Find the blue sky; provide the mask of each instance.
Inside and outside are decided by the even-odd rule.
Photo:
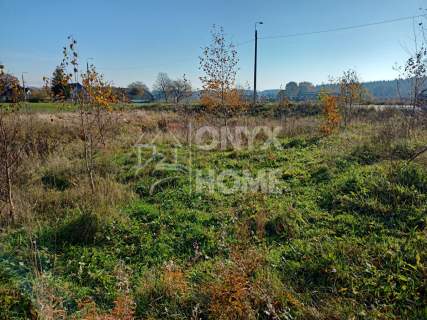
[[[223,25],[229,40],[239,43],[253,39],[253,23],[261,19],[265,23],[260,29],[260,37],[306,32],[356,25],[420,14],[419,7],[427,7],[427,0],[363,0],[355,1],[333,0],[301,0],[297,1],[279,0],[264,1],[222,0],[213,1],[197,0],[168,0],[158,1],[114,0],[70,1],[48,0],[0,0],[0,9],[2,24],[0,31],[0,61],[5,64],[9,72],[19,75],[23,72],[31,85],[41,85],[43,76],[50,75],[61,59],[61,48],[66,42],[67,35],[71,34],[78,40],[78,48],[83,64],[89,56],[93,58],[92,62],[116,85],[125,86],[133,81],[142,81],[151,86],[159,71],[166,72],[172,77],[178,77],[185,73],[196,87],[200,86],[198,64],[198,58],[202,46],[208,45],[210,38],[209,30],[213,24]],[[405,60],[412,45],[412,30],[413,24],[411,20],[353,30],[291,38],[259,40],[259,62],[258,89],[278,88],[290,81],[309,81],[316,83],[328,82],[328,76],[337,76],[345,69],[354,68],[364,81],[395,78],[394,65]],[[238,84],[252,83],[253,61],[253,42],[238,47],[240,61],[239,65]]]

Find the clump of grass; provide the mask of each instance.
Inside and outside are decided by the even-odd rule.
[[[136,314],[141,317],[148,318],[167,318],[177,314],[183,316],[191,312],[190,293],[190,287],[185,274],[178,265],[171,261],[158,271],[149,271],[141,278],[135,292],[136,301],[137,305]]]
[[[338,178],[330,188],[326,190],[321,203],[324,207],[331,211],[336,213],[343,212],[356,212],[360,214],[375,217],[379,219],[388,226],[393,226],[397,223],[406,230],[417,226],[422,221],[427,200],[426,193],[426,182],[427,180],[425,172],[416,166],[410,165],[404,165],[396,169],[392,169],[388,167],[378,167],[354,169]]]
[[[272,217],[265,225],[266,234],[270,239],[274,239],[287,240],[297,237],[300,233],[300,226],[303,220],[301,214],[296,210],[291,208],[285,212],[282,212]]]
[[[235,248],[231,250],[230,260],[223,262],[219,262],[214,266],[213,273],[216,277],[202,287],[201,295],[206,297],[207,304],[206,309],[209,318],[222,319],[234,319],[291,318],[299,314],[308,316],[310,312],[299,300],[292,292],[287,289],[276,274],[270,270],[265,261],[262,252],[252,249],[241,249]]]
[[[74,217],[74,216],[68,221],[65,222],[59,229],[55,230],[55,241],[59,246],[70,245],[93,245],[98,239],[102,237],[102,218],[94,214],[90,213],[83,212],[78,214]]]
[[[375,145],[371,144],[364,144],[362,145],[358,145],[352,152],[350,156],[350,159],[363,165],[368,165],[373,164],[381,160],[382,156],[379,149]]]

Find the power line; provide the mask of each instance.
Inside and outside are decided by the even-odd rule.
[[[235,47],[238,47],[249,43],[254,42],[254,39],[252,39],[242,42],[236,44]]]
[[[418,18],[425,17],[427,16],[427,14],[420,15],[411,16],[396,18],[397,19],[384,20],[376,22],[350,26],[328,29],[317,31],[298,33],[289,34],[272,36],[260,37],[260,39],[272,39],[287,38],[305,36],[326,33],[341,31],[345,31],[354,29],[358,29],[367,27],[393,23],[402,21],[411,20]]]
[[[169,66],[173,64],[179,64],[177,63],[193,60],[193,58],[189,57],[185,58],[172,61],[166,62],[168,63],[156,64],[151,64],[135,66],[115,67],[99,67],[96,69],[103,70],[122,70],[141,69],[147,69],[160,68]]]
[[[354,29],[359,29],[374,26],[385,24],[389,24],[397,22],[411,20],[423,17],[427,17],[427,14],[422,14],[420,15],[409,16],[392,19],[375,22],[349,26],[344,27],[340,27],[322,30],[307,32],[289,34],[272,36],[259,37],[258,40],[265,40],[286,38],[299,37],[320,34],[341,31],[346,31]],[[170,65],[182,62],[187,62],[193,59],[188,57],[183,59],[172,61],[166,64],[156,64],[141,66],[118,67],[114,67],[98,68],[101,70],[121,70],[144,69],[151,69]],[[254,39],[250,39],[236,44],[235,47],[238,47],[254,42]]]

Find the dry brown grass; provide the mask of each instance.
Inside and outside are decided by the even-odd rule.
[[[173,112],[139,111],[114,113],[114,124],[107,139],[106,146],[101,149],[96,161],[96,189],[93,195],[83,165],[80,145],[81,141],[76,123],[78,116],[72,113],[36,115],[33,120],[34,136],[27,137],[29,141],[25,161],[15,186],[17,207],[19,214],[16,223],[23,225],[34,233],[39,225],[47,221],[59,221],[75,211],[88,212],[104,218],[123,219],[123,215],[117,214],[120,207],[126,206],[135,196],[130,187],[122,183],[117,177],[120,170],[112,160],[117,153],[129,151],[136,143],[146,143],[157,137],[159,143],[174,142],[177,137],[184,145],[188,139],[187,125],[191,123],[193,130],[206,125],[222,127],[223,119],[207,116],[191,116]],[[231,248],[230,259],[213,263],[215,278],[211,281],[195,286],[189,281],[186,269],[171,262],[159,270],[143,275],[135,295],[146,302],[151,310],[156,310],[159,301],[169,301],[178,308],[192,306],[196,318],[201,315],[215,319],[255,319],[261,314],[273,319],[288,314],[288,308],[300,311],[305,319],[320,319],[319,313],[312,307],[305,305],[295,292],[290,291],[270,269],[259,249]],[[336,139],[329,150],[325,146],[325,158],[334,161],[334,155],[350,153],[357,145],[373,144],[375,149],[389,156],[397,142],[410,142],[415,146],[427,145],[426,127],[422,120],[409,135],[405,120],[395,115],[370,120],[355,118],[349,128],[321,141],[328,146],[328,139]],[[314,136],[318,134],[320,120],[314,117],[292,117],[279,119],[245,116],[236,116],[228,121],[228,126],[257,126],[282,127],[281,137],[294,137],[300,135]],[[240,217],[236,230],[243,245],[250,243],[255,235],[262,240],[265,236],[267,223],[272,217],[272,212],[262,205],[262,195],[251,195],[251,200],[245,201],[247,213],[233,212]],[[130,290],[121,288],[113,309],[110,313],[99,312],[92,300],[82,301],[81,313],[83,319],[134,319],[136,311]],[[66,319],[63,303],[55,287],[41,275],[34,288],[40,317],[46,319]],[[287,225],[287,220],[277,220],[278,233],[292,235],[293,224]],[[415,161],[427,165],[427,154],[423,154]],[[199,304],[194,303],[194,297],[202,297]],[[332,319],[337,315],[330,313]]]
[[[229,262],[219,262],[215,269],[216,278],[212,281],[206,284],[202,290],[207,294],[209,302],[208,309],[210,317],[214,319],[257,319],[262,313],[269,312],[274,313],[276,309],[280,309],[282,307],[277,298],[272,295],[271,288],[264,288],[261,290],[260,284],[265,280],[257,279],[257,272],[265,268],[265,259],[259,252],[249,248],[233,248],[231,254]]]

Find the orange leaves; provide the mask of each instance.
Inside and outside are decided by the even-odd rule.
[[[324,111],[325,120],[321,126],[321,130],[324,134],[328,135],[332,133],[339,125],[341,120],[341,117],[338,111],[337,98],[338,97],[332,96],[325,92],[321,92],[321,96],[320,99],[323,105]]]
[[[243,91],[236,88],[234,88],[227,92],[227,93],[225,97],[226,105],[227,105],[233,109],[244,108],[248,107],[248,103],[245,98],[244,95]]]
[[[342,76],[340,77],[338,82],[339,86],[340,94],[339,93],[340,104],[343,109],[344,123],[346,127],[348,122],[349,124],[352,109],[355,104],[361,102],[363,93],[363,87],[359,80],[359,78],[355,70],[349,70],[344,72]]]
[[[184,273],[178,266],[172,263],[168,263],[165,267],[162,275],[163,279],[162,280],[165,286],[165,292],[168,296],[172,296],[177,294],[183,296],[187,294],[189,289],[188,283]]]
[[[116,103],[117,99],[113,92],[111,85],[104,80],[103,76],[99,74],[93,65],[90,70],[86,73],[82,75],[82,80],[84,91],[82,94],[85,95],[85,99],[88,104],[97,107],[101,107],[107,110],[111,110],[111,104]]]
[[[107,113],[112,109],[111,105],[117,101],[110,84],[104,80],[103,76],[97,72],[93,65],[86,73],[78,74],[79,65],[76,44],[78,43],[72,37],[68,37],[69,42],[68,46],[63,47],[63,59],[60,65],[56,68],[52,80],[46,79],[46,86],[50,85],[50,89],[55,99],[63,102],[70,101],[75,104],[79,112],[80,120],[81,137],[83,142],[83,153],[85,157],[85,166],[90,182],[93,195],[95,191],[95,175],[94,158],[97,148],[105,147],[106,143],[106,135],[110,129],[111,119]],[[82,84],[77,81],[80,77]],[[72,81],[74,76],[74,84]]]
[[[235,319],[243,319],[247,316],[252,313],[249,294],[250,289],[249,282],[246,275],[235,272],[229,271],[221,282],[211,284],[209,291],[211,300],[210,309],[210,313],[219,319],[227,319],[231,316],[235,317]]]
[[[255,294],[253,277],[255,273],[264,263],[263,258],[255,250],[243,251],[236,248],[231,253],[231,260],[229,264],[221,263],[216,271],[217,275],[217,280],[208,284],[206,290],[209,296],[210,301],[209,308],[209,313],[212,318],[217,319],[246,319],[255,318],[255,312],[253,306],[253,302]]]
[[[102,314],[98,312],[96,304],[90,299],[79,304],[79,308],[84,315],[79,319],[88,320],[131,320],[135,319],[135,304],[133,300],[129,294],[120,294],[114,302],[115,305],[111,313],[107,314]],[[76,317],[72,319],[77,319]]]
[[[200,63],[199,69],[205,74],[199,78],[203,84],[203,90],[202,103],[211,108],[221,107],[226,114],[228,104],[239,105],[236,92],[232,92],[234,87],[238,61],[237,52],[233,43],[226,41],[224,31],[222,27],[218,28],[214,25],[211,32],[212,36],[211,44],[203,49],[202,55],[199,57]]]
[[[227,114],[239,109],[244,109],[249,106],[248,102],[245,98],[243,90],[234,88],[223,92],[220,92],[212,90],[205,90],[202,95],[201,100],[201,104],[207,107],[213,111],[220,109],[219,111],[225,114]]]

